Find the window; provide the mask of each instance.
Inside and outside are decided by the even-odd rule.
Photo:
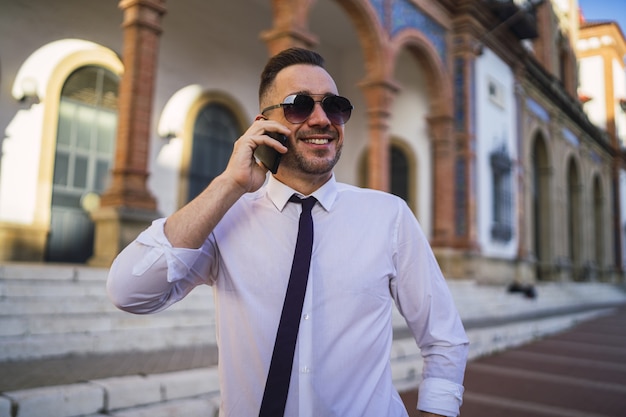
[[[505,145],[490,154],[490,164],[492,169],[493,193],[493,197],[491,237],[494,241],[507,242],[511,240],[512,236],[512,187],[511,172],[512,162],[509,157]]]
[[[505,107],[504,88],[499,82],[492,78],[488,76],[488,96],[491,101],[492,102],[500,107]]]
[[[417,179],[416,168],[416,164],[408,147],[404,146],[402,140],[393,140],[389,148],[389,192],[403,199],[415,213],[415,186]],[[369,150],[365,150],[361,156],[358,167],[359,177],[359,186],[364,187],[369,187],[369,173],[368,162]]]
[[[409,202],[409,165],[408,160],[404,152],[399,147],[391,145],[390,156],[391,162],[390,166],[391,174],[391,193],[399,197],[408,202]]]
[[[113,155],[117,123],[118,76],[103,68],[95,66],[85,66],[73,72],[67,79],[62,89],[59,110],[57,136],[54,168],[51,216],[51,227],[46,256],[46,261],[73,262],[84,262],[91,256],[93,249],[93,224],[88,216],[86,202],[95,196],[102,194],[108,184],[110,167]]]
[[[455,236],[464,236],[467,232],[467,202],[468,192],[466,180],[467,176],[466,172],[467,166],[466,161],[464,156],[457,156],[455,163],[454,182],[455,180],[455,189],[454,193],[455,197],[454,209],[455,227]]]
[[[218,175],[225,169],[233,149],[233,144],[240,135],[239,123],[234,113],[226,106],[217,102],[211,102],[200,110],[194,125],[192,150],[189,174],[188,202],[196,196]]]

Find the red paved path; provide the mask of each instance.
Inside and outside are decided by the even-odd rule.
[[[626,417],[626,308],[622,307],[611,314],[585,322],[565,332],[495,355],[470,362],[466,370],[464,403],[461,409],[461,417]],[[402,394],[408,409],[412,410],[416,403],[416,391]],[[415,411],[411,416],[418,416]]]

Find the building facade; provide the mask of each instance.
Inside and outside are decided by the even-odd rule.
[[[613,230],[617,244],[614,248],[617,265],[623,270],[626,265],[626,248],[623,244],[626,240],[626,167],[624,156],[626,143],[626,41],[623,30],[613,21],[587,22],[582,15],[579,38],[577,42],[577,50],[580,72],[580,84],[579,89],[584,108],[590,120],[608,134],[610,142],[618,157],[613,159],[612,169],[613,201],[614,207]]]
[[[614,231],[615,217],[623,208],[616,186],[615,167],[624,156],[606,131],[589,120],[578,97],[578,63],[574,49],[580,32],[576,0],[545,1],[449,0],[308,0],[217,2],[151,0],[89,3],[78,0],[57,1],[53,13],[45,1],[0,0],[0,117],[2,158],[0,162],[0,261],[71,262],[108,266],[116,254],[156,217],[168,215],[187,202],[225,167],[232,145],[258,113],[257,87],[259,74],[268,56],[292,45],[314,49],[324,55],[341,94],[351,98],[355,107],[336,174],[339,181],[392,192],[406,199],[429,238],[446,276],[492,283],[531,282],[538,280],[616,280],[622,277],[621,234]]]

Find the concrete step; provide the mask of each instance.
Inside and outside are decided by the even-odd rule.
[[[112,306],[109,300],[101,296],[91,297],[75,297],[69,302],[59,303],[58,298],[50,297],[47,299],[37,296],[30,296],[26,297],[9,297],[4,299],[0,299],[0,316],[37,316],[55,314],[77,314],[100,313],[107,313],[112,311]]]
[[[519,293],[510,293],[504,286],[482,285],[473,281],[450,281],[449,287],[461,316],[465,320],[517,317],[521,314],[555,311],[566,308],[592,306],[606,304],[622,303],[626,301],[626,293],[623,286],[606,283],[591,282],[587,283],[540,283],[534,286],[536,298],[529,298]]]
[[[158,350],[166,347],[216,343],[213,319],[214,311],[212,291],[209,287],[198,288],[182,302],[159,314],[151,315],[134,315],[117,310],[107,298],[105,287],[107,273],[106,269],[56,265],[9,264],[0,266],[0,361],[34,359],[84,353],[104,353],[137,349],[146,350]]]
[[[100,313],[83,313],[79,314],[69,313],[12,316],[0,319],[3,325],[0,329],[0,337],[14,336],[58,334],[60,335],[83,332],[88,329],[94,332],[101,332],[117,330],[129,330],[145,328],[156,330],[166,328],[202,327],[207,323],[206,311],[202,310],[197,311],[187,310],[169,312],[160,316],[156,320],[156,316],[131,316],[120,312]]]
[[[207,368],[188,371],[142,376],[117,377],[96,380],[75,384],[46,387],[4,393],[0,398],[0,417],[12,417],[11,408],[18,408],[20,416],[52,416],[56,417],[110,415],[121,417],[158,416],[188,416],[213,415],[219,405],[219,387],[216,368]],[[213,413],[205,414],[212,409]]]
[[[80,332],[66,334],[28,335],[21,337],[0,337],[0,361],[10,361],[61,357],[69,355],[89,353],[94,354],[100,354],[135,351],[153,351],[175,347],[216,344],[215,330],[211,322],[201,326],[194,326],[182,328],[142,328],[122,330]]]

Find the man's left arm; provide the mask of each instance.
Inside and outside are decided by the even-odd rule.
[[[391,283],[392,294],[400,312],[404,317],[420,349],[424,360],[423,377],[419,390],[418,408],[424,416],[457,416],[462,402],[463,382],[469,343],[454,301],[428,242],[412,212],[406,206],[401,209],[398,218],[395,263],[398,272]]]

